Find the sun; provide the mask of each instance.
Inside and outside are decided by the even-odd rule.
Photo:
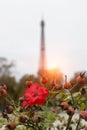
[[[48,66],[48,71],[50,75],[53,75],[58,73],[59,71],[60,73],[60,69],[56,63],[53,63]]]
[[[53,63],[48,65],[48,70],[53,70],[58,69],[58,67],[56,63]]]

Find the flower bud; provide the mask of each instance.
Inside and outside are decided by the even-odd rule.
[[[27,82],[25,83],[27,87],[30,87],[32,85],[32,81],[28,80],[29,81],[25,81]]]
[[[87,122],[87,111],[80,111],[80,114],[81,118],[85,119]]]
[[[7,113],[10,114],[13,112],[14,108],[14,107],[10,105],[6,107]]]
[[[65,110],[68,110],[69,106],[67,102],[62,102],[60,106]]]
[[[34,111],[33,110],[29,110],[28,114],[30,117],[34,116]]]
[[[82,77],[79,75],[76,79],[78,83],[82,83],[80,84],[84,83],[85,79],[86,78]]]
[[[56,86],[56,82],[54,80],[51,82],[51,86],[54,87]]]
[[[85,86],[80,89],[82,95],[87,94],[87,86]]]
[[[41,120],[40,121],[41,117],[40,119],[39,115],[34,115],[33,120],[35,123],[39,123]]]
[[[56,108],[53,108],[51,111],[54,113],[56,113]]]
[[[7,93],[5,89],[0,89],[0,97],[6,96]]]
[[[19,100],[21,103],[24,101],[24,97],[20,97]]]
[[[41,81],[43,84],[46,84],[48,80],[46,79],[48,78],[43,77]]]
[[[73,116],[75,112],[74,109],[75,108],[70,108],[72,107],[68,108],[67,113],[69,116]]]
[[[14,130],[16,128],[16,124],[14,122],[10,122],[7,124],[7,128],[10,130]]]
[[[8,119],[8,116],[6,112],[2,112],[2,117]]]
[[[66,89],[68,89],[72,88],[72,86],[70,82],[66,82],[64,85],[65,90]]]
[[[20,110],[18,111],[23,112],[24,108],[23,110],[23,107],[20,107]]]
[[[7,86],[3,83],[0,83],[0,90],[1,88],[7,90]]]
[[[56,91],[57,90],[61,90],[62,89],[62,85],[58,85],[58,84],[54,87]]]
[[[22,115],[20,116],[19,117],[19,122],[24,123],[27,121],[27,117],[23,115]]]

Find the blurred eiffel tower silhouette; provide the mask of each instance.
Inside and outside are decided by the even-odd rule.
[[[45,48],[45,41],[44,30],[45,24],[44,20],[41,20],[41,24],[40,22],[41,28],[41,44],[40,48],[41,46],[40,51],[40,59],[39,66],[38,75],[40,76],[44,75],[47,70],[46,65],[46,61]]]
[[[63,75],[60,70],[61,69],[56,68],[50,69],[52,70],[47,69],[46,56],[45,40],[45,38],[44,33],[45,35],[44,31],[45,23],[43,19],[42,19],[40,24],[41,28],[41,36],[40,51],[40,59],[39,63],[38,76],[45,77],[46,77],[51,80],[55,80],[59,83],[61,83],[62,79],[63,79]]]

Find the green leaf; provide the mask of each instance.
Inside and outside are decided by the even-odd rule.
[[[85,103],[81,103],[79,106],[80,110],[84,110],[85,108]]]
[[[73,95],[74,98],[82,96],[81,95],[81,93],[79,92],[75,92]]]

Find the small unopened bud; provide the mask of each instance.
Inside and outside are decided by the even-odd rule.
[[[14,108],[14,107],[10,105],[6,107],[7,113],[10,114],[13,112]]]
[[[34,111],[33,110],[29,110],[28,115],[32,117],[33,115],[34,117]]]
[[[9,118],[6,112],[2,112],[2,117],[8,119]]]
[[[43,84],[46,84],[48,80],[46,77],[43,77],[41,81]]]
[[[53,88],[55,88],[55,90],[61,90],[62,89],[62,85],[57,85]]]
[[[35,123],[39,123],[41,120],[40,121],[41,117],[40,119],[39,115],[34,115],[33,120]]]
[[[85,86],[81,88],[80,91],[82,95],[87,94],[87,86]]]
[[[51,86],[55,88],[56,84],[57,83],[53,80],[51,83]]]
[[[7,128],[10,130],[14,130],[16,128],[16,124],[12,122],[10,122],[7,124]]]
[[[72,107],[68,108],[67,113],[69,116],[73,116],[75,112],[74,109],[75,108],[70,108]]]
[[[68,110],[69,106],[67,102],[62,102],[60,106],[65,110]]]
[[[5,89],[1,88],[3,89],[0,89],[0,97],[6,96],[7,93]]]
[[[19,117],[19,122],[24,123],[27,121],[27,117],[23,115],[22,115],[20,116]]]
[[[7,86],[3,83],[0,83],[0,90],[1,88],[7,90]]]
[[[21,102],[25,101],[24,100],[24,97],[20,97],[19,100]]]
[[[64,85],[64,88],[67,89],[71,89],[72,87],[71,83],[70,82],[66,82]]]
[[[76,79],[78,83],[84,84],[83,83],[85,82],[85,78],[79,75]]]
[[[32,81],[28,80],[29,81],[25,81],[27,82],[25,83],[27,87],[30,87],[32,85]]]

